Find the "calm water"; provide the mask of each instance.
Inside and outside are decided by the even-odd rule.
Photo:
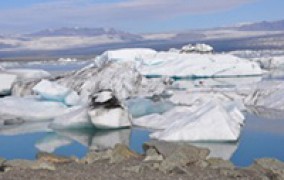
[[[53,153],[60,155],[82,157],[91,149],[105,149],[113,146],[117,143],[127,144],[133,150],[139,153],[143,153],[142,144],[150,140],[149,138],[150,130],[135,128],[110,131],[103,131],[91,129],[72,131],[53,131],[48,128],[49,121],[39,123],[27,123],[19,125],[0,128],[0,156],[9,159],[35,159],[36,155],[39,151],[43,151]],[[283,151],[284,143],[284,116],[270,112],[264,112],[258,115],[250,114],[246,114],[246,124],[244,128],[239,142],[235,143],[210,143],[212,144],[201,143],[196,145],[209,148],[212,152],[212,155],[227,159],[231,159],[234,164],[238,166],[249,166],[256,158],[269,157],[277,158],[284,161],[284,155]],[[43,65],[37,64],[26,65],[25,67],[45,67],[43,68],[50,71],[75,70],[88,64],[89,62],[76,63],[59,66],[52,64],[47,64]],[[209,80],[205,83],[212,83],[217,86],[220,81],[224,84],[228,85],[228,81],[224,80]],[[251,80],[243,79],[245,82]]]

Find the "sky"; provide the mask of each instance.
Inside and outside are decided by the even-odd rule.
[[[101,27],[114,28],[135,33],[165,32],[180,31],[196,29],[235,25],[236,24],[266,20],[271,21],[284,19],[284,0],[0,0],[0,34],[7,34],[33,32],[44,29],[51,29],[63,27]]]

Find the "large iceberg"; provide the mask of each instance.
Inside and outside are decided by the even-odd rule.
[[[17,77],[18,76],[14,75],[3,73],[0,72],[0,96],[7,95],[11,93],[11,89],[14,82],[16,81]]]
[[[204,77],[227,77],[261,75],[262,71],[260,67],[257,63],[231,55],[227,54],[182,54],[170,52],[145,53],[140,54],[136,56],[136,49],[119,50],[109,51],[96,58],[96,61],[102,64],[106,62],[113,61],[130,61],[135,62],[138,69],[143,75],[151,77],[164,76],[181,78]],[[130,56],[125,56],[124,51],[132,55]]]
[[[233,106],[225,106],[221,103],[217,101],[209,101],[198,108],[191,110],[186,108],[178,109],[173,109],[172,112],[164,113],[166,114],[157,116],[149,115],[153,117],[137,120],[133,120],[133,124],[156,129],[164,129],[164,130],[155,132],[150,135],[150,137],[155,139],[167,141],[226,141],[235,141],[239,138],[242,125],[244,124],[244,117],[237,107]]]
[[[0,99],[0,115],[6,115],[17,118],[18,117],[26,121],[37,121],[50,120],[54,119],[54,118],[65,114],[73,110],[62,103],[58,102],[45,101],[41,101],[40,99],[33,97],[20,98],[16,97],[7,97],[5,98]]]

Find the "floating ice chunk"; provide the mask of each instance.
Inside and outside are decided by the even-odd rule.
[[[236,112],[237,110],[233,108],[233,111],[227,110],[223,105],[216,101],[210,101],[212,102],[206,103],[202,106],[189,117],[187,113],[184,117],[176,120],[172,123],[164,130],[159,132],[155,132],[150,135],[150,137],[155,139],[169,141],[191,141],[195,142],[204,141],[235,141],[239,138],[242,125],[240,122],[243,122],[244,116],[241,116],[241,112]]]
[[[26,122],[22,124],[18,125],[13,125],[0,127],[0,135],[11,136],[27,134],[42,132],[53,132],[51,131],[53,130],[48,127],[50,122],[44,121],[42,122]]]
[[[91,118],[93,125],[100,129],[114,129],[127,127],[131,126],[130,119],[131,121],[131,117],[127,111],[119,107],[117,108],[108,109],[102,108],[97,108],[89,111],[88,113]]]
[[[43,98],[47,100],[61,101],[64,102],[65,97],[72,91],[68,88],[62,86],[56,83],[46,80],[41,80],[33,89],[34,92],[38,94]]]
[[[0,99],[0,114],[3,115],[8,115],[12,117],[19,117],[24,120],[29,121],[37,121],[50,120],[67,113],[72,109],[67,107],[62,103],[58,102],[40,101],[40,100],[33,97],[29,98],[9,97],[7,97],[5,98]]]
[[[16,75],[7,74],[3,73],[0,72],[0,95],[7,95],[11,93],[11,89],[14,82],[16,81],[17,77]]]
[[[50,133],[42,139],[40,141],[36,142],[35,147],[42,152],[53,153],[54,151],[60,147],[62,147],[68,145],[72,143],[72,140],[63,136],[61,136],[55,133]]]
[[[102,62],[117,61],[131,61],[135,60],[139,61],[144,57],[150,55],[152,56],[156,54],[158,52],[154,50],[146,48],[132,48],[128,49],[120,49],[111,51],[107,51],[97,58],[96,57],[96,62],[99,62],[97,63],[102,64]]]
[[[50,126],[53,129],[71,129],[88,128],[93,127],[93,123],[92,125],[89,115],[88,117],[88,112],[87,108],[81,107],[79,107],[66,114],[62,116],[60,116],[54,119]]]
[[[127,101],[125,103],[130,113],[134,118],[155,113],[161,113],[165,112],[169,110],[175,106],[171,103],[166,101],[163,101],[155,102],[149,99],[141,98],[137,98],[135,99],[131,99]]]
[[[74,91],[73,91],[70,89],[56,83],[57,82],[53,82],[46,80],[41,80],[38,84],[33,87],[33,91],[38,94],[44,99],[54,101],[64,102],[66,105],[73,106],[78,105],[80,102],[80,96]]]
[[[51,74],[48,72],[43,70],[37,69],[7,69],[9,70],[4,70],[8,73],[12,74],[17,75],[18,79],[39,79],[49,77]]]
[[[265,81],[258,84],[255,90],[253,90],[249,96],[245,99],[245,104],[251,106],[269,109],[280,110],[284,110],[284,93],[283,95],[284,89],[284,83],[281,81]]]

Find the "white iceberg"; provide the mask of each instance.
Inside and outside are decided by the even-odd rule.
[[[243,124],[244,118],[243,114],[236,108],[229,108],[225,107],[217,101],[212,101],[205,104],[192,113],[184,113],[184,116],[178,119],[173,120],[173,122],[168,125],[165,130],[152,133],[150,137],[155,139],[167,141],[191,141],[195,142],[206,141],[219,141],[223,142],[232,141],[236,141],[239,139],[241,128]]]
[[[48,72],[43,70],[37,69],[8,69],[4,71],[7,72],[7,73],[16,75],[20,80],[25,79],[38,79],[45,78],[50,76],[52,75]]]
[[[36,121],[51,120],[55,118],[56,117],[61,116],[73,110],[62,103],[58,102],[42,101],[37,98],[33,97],[22,98],[16,97],[8,97],[0,99],[0,115],[7,115],[13,117],[18,117],[26,121]]]
[[[11,89],[14,82],[16,81],[17,77],[18,76],[14,75],[3,73],[0,72],[0,95],[7,95],[11,93]]]
[[[283,95],[284,89],[284,83],[281,81],[265,81],[260,83],[259,83],[256,88],[251,88],[253,89],[250,95],[245,99],[245,103],[246,105],[255,107],[262,108],[277,110],[283,111],[284,109],[284,93]]]
[[[182,78],[201,77],[228,77],[260,75],[263,73],[260,67],[257,63],[231,55],[227,54],[181,54],[169,52],[145,53],[137,54],[137,49],[124,49],[120,50],[108,51],[96,58],[96,62],[103,64],[110,61],[130,61],[135,62],[138,69],[143,75],[151,77],[163,76],[172,77]],[[129,56],[125,56],[128,52]]]
[[[262,74],[262,70],[257,63],[253,62],[230,55],[222,54],[180,54],[163,52],[156,55],[156,56],[144,58],[143,61],[144,64],[138,70],[144,75],[152,77],[160,76],[164,76],[180,78],[205,77],[225,77],[248,76],[257,76]]]
[[[131,49],[126,48],[124,49],[112,50],[104,52],[101,56],[97,57],[95,60],[98,64],[102,64],[111,61],[140,61],[146,56],[152,56],[156,54],[158,52],[154,50],[147,48],[129,48]]]
[[[88,117],[88,112],[87,108],[83,107],[78,107],[80,108],[75,109],[68,113],[62,116],[60,116],[54,119],[52,123],[51,121],[50,127],[57,130],[60,129],[72,129],[87,128],[94,127],[91,121],[89,115]]]
[[[49,123],[51,122],[45,121],[41,122],[26,122],[22,124],[18,125],[4,126],[1,127],[0,125],[0,135],[11,136],[28,134],[37,133],[48,132],[52,132],[52,129],[49,128]]]
[[[38,94],[44,99],[54,101],[63,102],[67,105],[74,106],[74,105],[78,105],[80,102],[80,98],[78,94],[70,89],[65,87],[61,85],[56,83],[57,82],[53,82],[46,80],[41,80],[38,84],[33,87],[33,91]]]
[[[131,126],[130,119],[131,121],[131,117],[129,113],[125,110],[119,107],[117,108],[108,109],[102,108],[97,108],[89,111],[88,113],[91,119],[91,121],[96,128],[103,129],[114,129],[123,128]]]

